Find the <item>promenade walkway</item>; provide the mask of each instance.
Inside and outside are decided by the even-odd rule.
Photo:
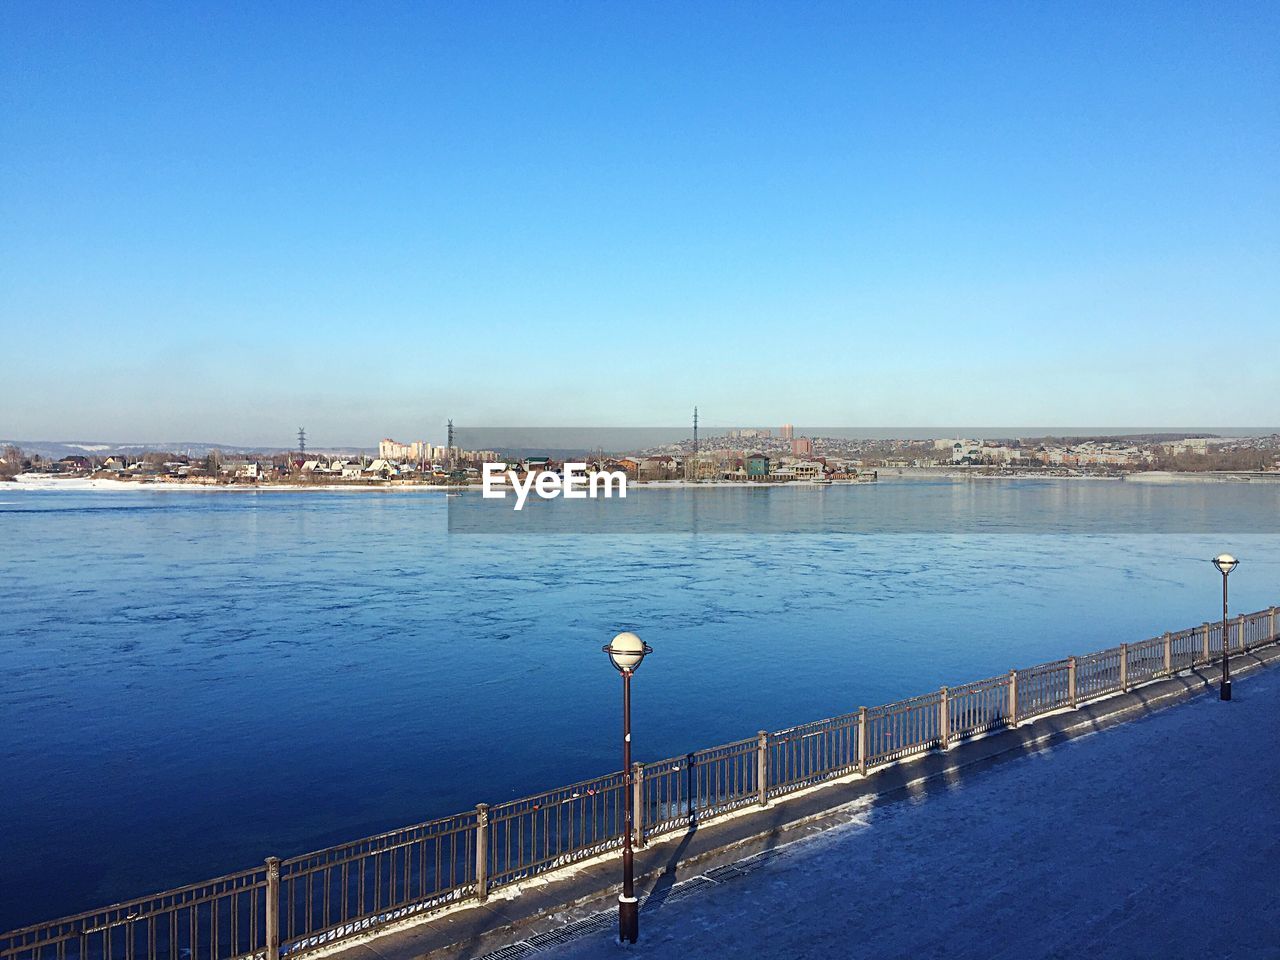
[[[1213,670],[1193,671],[883,770],[872,777],[835,783],[745,816],[717,821],[651,845],[637,855],[638,893],[647,894],[637,955],[684,960],[740,955],[768,957],[1162,957],[1279,957],[1280,949],[1280,668],[1280,647],[1232,658],[1238,682],[1232,704],[1216,701]],[[529,883],[518,896],[506,896],[340,950],[342,960],[416,960],[423,957],[566,958],[619,956],[611,907],[618,873],[617,853],[561,876]]]
[[[1208,696],[1101,734],[1073,739],[907,803],[878,807],[868,804],[843,825],[792,844],[741,876],[724,875],[669,903],[655,895],[642,915],[642,941],[631,955],[661,960],[737,957],[806,958],[1104,958],[1280,958],[1280,672],[1273,669],[1240,683],[1230,705]],[[583,960],[624,955],[608,930],[532,956],[554,960]]]

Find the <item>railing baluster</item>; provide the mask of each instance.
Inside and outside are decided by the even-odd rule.
[[[757,802],[759,806],[766,806],[769,781],[769,737],[766,731],[762,730],[757,733]]]
[[[636,848],[642,848],[645,844],[645,809],[643,799],[644,765],[636,762],[633,766],[633,841]]]

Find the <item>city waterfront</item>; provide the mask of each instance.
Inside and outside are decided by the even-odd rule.
[[[449,537],[443,495],[116,493],[0,491],[7,629],[0,652],[3,761],[21,787],[0,799],[0,835],[7,837],[1,928],[247,866],[271,852],[282,856],[615,769],[616,677],[598,649],[617,629],[633,628],[656,648],[636,686],[636,756],[649,760],[837,713],[1214,618],[1217,584],[1207,558],[1228,547],[1245,561],[1233,578],[1232,611],[1273,604],[1280,572],[1274,487],[1199,486],[1199,516],[1181,499],[1164,500],[1178,515],[1168,529],[1224,532],[1142,534],[1172,487],[1147,493],[1138,513],[1118,482],[1011,481],[987,486],[991,531],[797,535],[691,534],[678,526],[619,536]],[[880,509],[918,515],[937,493],[929,483],[767,492],[774,509],[791,497],[789,513],[890,490]],[[1081,519],[1109,517],[1109,525],[1083,523],[1082,533],[1032,532],[1013,524],[1030,487],[1065,487]],[[770,509],[759,495],[744,502],[767,531]],[[679,495],[720,498],[732,491],[683,491]],[[972,518],[950,501],[961,531]]]

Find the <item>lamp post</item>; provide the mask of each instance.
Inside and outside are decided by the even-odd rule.
[[[619,900],[619,940],[634,944],[638,937],[638,901],[634,894],[632,837],[634,820],[632,776],[630,717],[630,679],[646,655],[652,652],[652,648],[632,632],[624,632],[616,635],[610,643],[602,648],[621,675],[623,682],[623,764],[624,776],[623,873],[623,888]]]
[[[1222,675],[1220,687],[1220,701],[1231,701],[1231,682],[1229,673],[1228,654],[1228,577],[1238,564],[1238,560],[1231,555],[1224,553],[1214,558],[1212,562],[1222,575]]]

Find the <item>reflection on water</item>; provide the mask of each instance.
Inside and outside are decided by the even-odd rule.
[[[663,530],[680,522],[651,505],[647,532],[616,536],[448,536],[452,503],[437,494],[19,493],[1,507],[0,754],[7,787],[0,792],[0,926],[5,928],[246,866],[270,854],[285,855],[563,783],[616,766],[617,678],[599,648],[617,629],[634,629],[656,648],[635,682],[636,749],[640,759],[653,759],[1065,655],[1141,638],[1216,616],[1220,580],[1205,559],[1226,548],[1245,561],[1233,576],[1233,609],[1253,611],[1280,600],[1280,536],[1271,533],[1144,535],[1152,517],[1175,529],[1197,508],[1194,529],[1274,530],[1278,493],[1231,486],[1145,488],[1136,508],[1124,484],[1063,481],[1047,496],[1014,484],[987,484],[979,494],[932,484],[881,484],[880,511],[931,516],[931,532],[765,536]],[[696,491],[698,517],[728,511],[750,526],[772,513],[842,512],[829,487],[805,499],[717,498],[728,491]],[[1025,515],[1027,497],[1057,499],[1081,518],[1109,516],[1108,533],[1008,533],[1007,517]],[[943,533],[946,501],[966,525],[985,516],[990,532]]]
[[[1106,479],[1047,480],[1033,479],[916,480],[904,482],[888,476],[881,483],[820,485],[808,484],[671,487],[633,487],[627,499],[544,500],[532,494],[516,512],[514,495],[485,499],[474,492],[448,500],[448,528],[451,533],[486,534],[648,534],[729,533],[761,535],[1034,533],[1038,534],[1199,533],[1243,532],[1280,534],[1280,482],[1229,483],[1189,482],[1161,485]]]

